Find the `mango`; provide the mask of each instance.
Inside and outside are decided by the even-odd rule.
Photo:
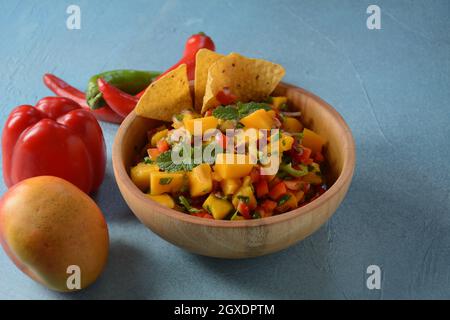
[[[322,137],[313,131],[306,128],[304,128],[303,133],[302,145],[310,149],[315,153],[317,152],[321,152],[323,146],[326,142],[326,140]]]
[[[294,133],[298,133],[302,131],[303,130],[303,126],[301,122],[297,119],[292,117],[284,117],[284,119],[282,125],[282,129],[283,129],[287,132]]]
[[[216,154],[216,163],[214,167],[214,171],[220,175],[222,179],[235,178],[240,178],[248,175],[251,171],[254,165],[255,164],[251,164],[248,156],[241,154],[233,154],[231,158],[232,158],[230,163],[226,163],[226,154]]]
[[[276,209],[276,210],[280,212],[284,212],[297,208],[297,204],[298,202],[297,198],[293,193],[289,192],[288,192],[283,196],[280,198],[283,199],[283,197],[287,197],[287,199],[283,204],[279,204]]]
[[[157,142],[166,137],[168,133],[168,129],[165,129],[158,132],[153,135],[150,142],[152,147],[156,147],[157,143]]]
[[[176,172],[177,173],[165,172],[152,172],[150,176],[150,195],[160,195],[166,193],[177,192],[183,187],[185,178],[184,177],[184,173],[180,173]]]
[[[219,121],[218,119],[213,116],[209,116],[209,117],[198,118],[194,119],[184,119],[183,122],[186,130],[190,132],[193,136],[194,132],[195,125],[197,122],[197,125],[201,124],[201,130],[200,134],[202,134],[208,130],[217,128]]]
[[[188,173],[190,192],[191,197],[196,197],[204,195],[210,193],[212,189],[212,171],[210,165],[205,163],[199,165],[192,169],[192,171]]]
[[[149,188],[150,184],[150,173],[159,171],[159,169],[158,165],[154,164],[147,164],[143,162],[140,162],[135,166],[131,168],[130,173],[131,178],[133,182],[137,187],[143,191],[145,191]]]
[[[257,204],[257,203],[252,187],[249,185],[244,184],[237,192],[233,197],[232,199],[232,203],[235,208],[237,208],[239,201],[242,201],[248,205],[251,210],[256,208]]]
[[[268,130],[272,128],[274,124],[274,120],[272,115],[267,111],[263,109],[260,109],[256,111],[241,119],[240,121],[245,127],[249,128],[262,129],[266,129]]]
[[[229,201],[225,199],[221,199],[215,196],[214,194],[210,194],[203,204],[203,208],[209,212],[210,213],[211,213],[214,219],[221,220],[225,218],[232,210],[234,210],[233,206]]]
[[[225,179],[220,182],[222,191],[225,195],[231,195],[235,193],[239,188],[241,186],[241,182],[240,179],[234,178],[228,178],[230,179]]]
[[[175,203],[173,199],[170,195],[166,194],[156,195],[147,194],[147,197],[156,202],[157,202],[162,205],[172,209],[175,207]]]
[[[276,97],[272,97],[271,100],[272,100],[271,103],[274,109],[280,109],[280,108],[282,105],[287,103],[287,97],[283,96],[280,96]]]
[[[85,288],[94,282],[102,271],[107,261],[109,244],[108,228],[101,211],[92,199],[74,185],[62,179],[51,176],[40,176],[24,180],[7,191],[3,196],[0,202],[0,241],[5,251],[18,268],[34,280],[53,290],[66,292]]]

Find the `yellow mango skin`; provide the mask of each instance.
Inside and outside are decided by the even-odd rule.
[[[249,128],[262,129],[266,129],[268,130],[272,128],[274,124],[274,120],[272,115],[267,111],[263,109],[260,109],[256,111],[241,119],[240,121],[245,127]]]
[[[155,172],[159,171],[159,169],[158,165],[154,164],[145,164],[144,162],[140,162],[135,166],[131,168],[130,173],[131,178],[133,182],[137,187],[143,191],[149,190],[148,189],[150,185],[150,176],[151,172]]]
[[[255,209],[257,205],[257,202],[255,197],[251,186],[247,185],[244,184],[237,192],[233,197],[232,200],[233,205],[236,209],[241,199],[238,198],[241,197],[246,197],[249,199],[247,205],[248,205],[250,209]]]
[[[95,281],[102,271],[107,261],[109,246],[109,238],[107,225],[101,211],[92,199],[72,184],[60,178],[49,176],[40,176],[21,181],[5,193],[0,202],[0,241],[5,251],[20,270],[36,281],[53,290],[65,292],[74,290],[67,289],[67,280],[69,276],[66,269],[72,265],[79,265],[81,272],[81,289],[85,288]]]
[[[167,129],[160,131],[154,134],[152,137],[150,142],[152,147],[156,147],[157,143],[157,142],[166,137],[168,133],[168,129]]]
[[[302,132],[303,128],[303,126],[301,122],[297,119],[292,117],[285,117],[282,124],[282,129],[283,129],[287,132],[293,133],[297,133]]]
[[[211,168],[209,164],[204,163],[199,165],[192,169],[192,170],[188,175],[189,180],[190,192],[191,197],[196,197],[201,196],[207,194],[211,192],[213,183],[212,182],[212,172]]]
[[[272,103],[271,103],[274,109],[279,109],[282,105],[287,103],[287,97],[283,96],[280,96],[276,97],[272,97]]]
[[[220,175],[223,179],[236,178],[240,178],[249,175],[254,165],[250,163],[249,157],[239,154],[234,154],[232,163],[226,163],[226,154],[217,154],[216,159],[216,163],[214,167],[214,171]],[[243,163],[237,163],[239,162],[245,162]]]
[[[228,201],[224,199],[221,199],[217,197],[212,194],[210,194],[203,204],[203,208],[212,214],[213,218],[217,220],[221,220],[225,218],[233,209],[234,211],[233,205]]]
[[[219,121],[218,119],[213,116],[209,116],[209,117],[198,118],[192,119],[184,119],[183,122],[186,130],[188,131],[193,135],[194,133],[195,123],[200,123],[201,125],[201,131],[200,133],[202,134],[208,130],[217,128]]]
[[[166,194],[158,195],[153,195],[147,194],[147,197],[154,201],[159,203],[160,204],[172,209],[175,207],[175,203],[173,199],[170,195]]]
[[[158,172],[152,172],[150,176],[150,195],[160,195],[166,193],[176,192],[180,190],[183,186],[184,182],[184,173],[180,173]],[[170,183],[165,184],[161,184],[161,179],[171,179]]]
[[[302,145],[310,149],[315,153],[317,152],[321,152],[323,146],[326,142],[326,140],[322,137],[316,133],[311,130],[304,128],[303,133]]]

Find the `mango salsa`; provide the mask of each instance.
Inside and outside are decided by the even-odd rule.
[[[188,175],[189,179],[189,183],[190,193],[191,197],[195,197],[204,195],[210,193],[212,189],[212,177],[211,172],[212,174],[211,168],[209,164],[204,163],[199,165],[192,169],[192,170]]]
[[[227,178],[229,179],[224,179],[220,182],[222,191],[224,194],[225,195],[231,195],[235,193],[239,188],[241,186],[241,182],[240,179],[234,178]]]
[[[272,97],[272,104],[273,108],[278,110],[283,105],[287,103],[287,97],[283,96],[279,96],[277,97]]]
[[[235,208],[239,205],[239,201],[242,201],[249,206],[250,209],[255,209],[257,205],[257,202],[255,197],[253,191],[252,187],[247,185],[243,185],[232,198],[232,202]]]
[[[214,167],[214,171],[220,175],[223,179],[234,178],[240,178],[248,175],[251,171],[254,165],[250,163],[249,157],[241,154],[233,154],[232,159],[233,159],[232,163],[226,163],[226,154],[221,153],[216,156],[216,163]]]
[[[152,172],[150,176],[150,195],[160,195],[164,193],[168,193],[175,192],[179,191],[183,186],[185,178],[185,173],[155,172]]]
[[[210,194],[208,198],[204,202],[202,207],[210,213],[211,213],[214,218],[215,219],[219,220],[223,219],[234,210],[234,208],[232,204],[227,200],[218,198],[214,194]]]
[[[201,125],[201,132],[202,134],[208,130],[217,128],[219,122],[218,119],[212,116],[209,116],[209,117],[190,119],[183,120],[185,128],[188,131],[192,134],[194,134],[194,132],[195,124],[200,125]]]
[[[306,128],[304,128],[303,133],[302,145],[310,149],[315,153],[317,152],[321,152],[322,148],[326,141],[325,139],[313,131]]]
[[[293,133],[298,133],[302,131],[303,130],[303,126],[300,121],[295,118],[291,117],[284,117],[282,124],[282,129],[283,129],[288,132]]]
[[[175,207],[175,203],[172,197],[169,195],[165,193],[160,195],[155,195],[147,194],[147,197],[154,201],[159,203],[160,204],[172,209]]]
[[[272,128],[274,124],[274,120],[273,118],[269,112],[263,109],[260,109],[243,118],[239,121],[246,127],[249,128],[262,129],[266,129],[268,130]]]
[[[166,137],[168,133],[168,129],[164,129],[164,130],[158,132],[153,135],[151,139],[151,146],[154,147],[157,145],[157,142]]]
[[[159,171],[159,169],[158,165],[154,164],[147,164],[143,162],[140,162],[135,166],[131,168],[130,173],[131,178],[133,182],[137,187],[143,191],[145,191],[149,188],[150,182],[150,173]]]

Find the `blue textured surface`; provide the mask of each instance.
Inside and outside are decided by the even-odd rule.
[[[123,201],[114,180],[110,158],[111,145],[117,126],[102,124],[107,142],[109,159],[106,179],[96,199],[107,217],[111,238],[110,258],[106,270],[94,285],[81,293],[61,294],[52,292],[33,282],[16,268],[0,250],[0,298],[41,298],[45,299],[108,298],[188,299],[197,298],[280,298],[450,298],[450,5],[450,1],[244,1],[88,1],[72,1],[0,1],[0,83],[1,103],[0,118],[2,126],[10,110],[17,105],[36,102],[39,98],[50,94],[40,79],[45,72],[55,73],[78,87],[84,87],[89,76],[100,71],[117,68],[164,69],[178,60],[185,40],[192,32],[205,31],[214,38],[219,52],[236,51],[249,56],[261,57],[281,63],[287,70],[285,80],[312,91],[333,105],[345,118],[353,132],[357,146],[357,166],[353,183],[345,200],[331,220],[311,237],[287,250],[270,256],[240,261],[226,261],[192,255],[164,241],[140,224]],[[366,289],[366,267],[372,264],[379,265],[384,273],[381,290]],[[382,8],[382,30],[366,29],[366,7],[374,2]],[[71,4],[80,5],[82,12],[82,30],[66,30],[66,7]]]

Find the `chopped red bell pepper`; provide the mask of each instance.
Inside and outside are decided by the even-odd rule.
[[[213,219],[213,216],[211,214],[204,212],[199,212],[197,213],[192,213],[191,215],[202,218],[211,219]]]
[[[320,151],[319,151],[315,153],[314,160],[319,163],[323,162],[325,159],[323,155]]]
[[[278,200],[281,196],[287,192],[287,190],[286,186],[284,182],[280,182],[274,186],[269,192],[269,197],[273,200]]]
[[[9,187],[25,179],[36,176],[49,175],[60,177],[72,183],[87,193],[97,190],[104,178],[106,159],[105,145],[101,128],[91,111],[80,107],[76,102],[70,99],[61,97],[49,97],[39,100],[35,107],[28,105],[22,105],[13,110],[7,120],[2,135],[3,175],[6,185]]]
[[[250,209],[248,205],[242,201],[239,201],[237,208],[237,209],[245,219],[251,219],[250,213]]]
[[[258,198],[261,198],[265,196],[269,193],[269,189],[267,181],[264,179],[260,179],[260,180],[257,184],[256,189],[256,193]]]
[[[277,206],[277,202],[270,200],[266,199],[261,205],[261,206],[266,212],[267,213],[272,212]]]
[[[250,175],[250,176],[252,183],[256,183],[259,182],[260,178],[260,171],[259,167],[255,167],[251,170]]]
[[[165,152],[165,151],[169,150],[170,147],[167,141],[163,139],[162,139],[157,142],[157,150],[161,153]]]

